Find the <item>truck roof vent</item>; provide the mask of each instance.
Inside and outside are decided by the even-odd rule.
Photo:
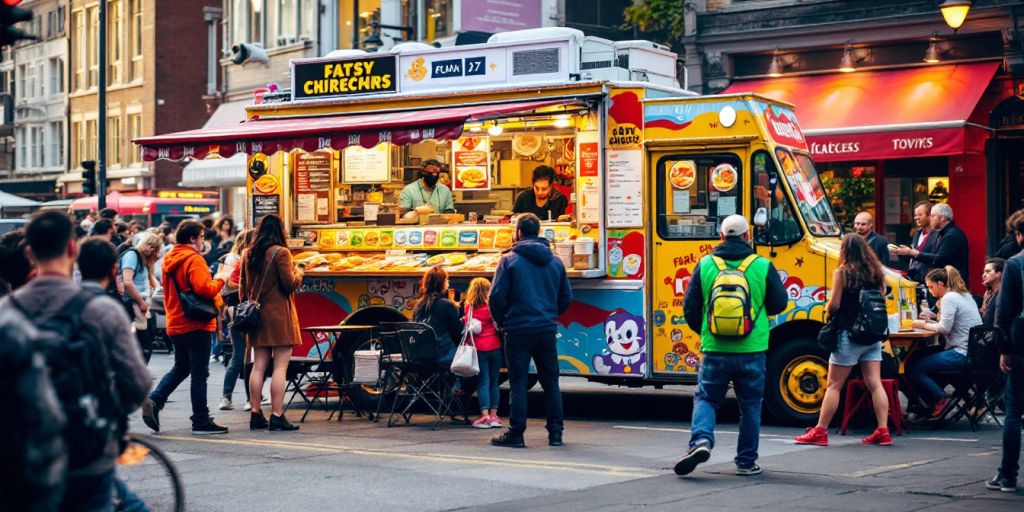
[[[560,73],[561,69],[560,48],[542,48],[540,49],[535,49],[512,52],[512,72],[513,76],[517,76]]]

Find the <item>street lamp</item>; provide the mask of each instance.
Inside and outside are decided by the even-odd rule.
[[[924,62],[931,64],[938,63],[942,61],[943,56],[949,53],[953,50],[953,45],[949,42],[944,42],[940,41],[936,33],[933,33],[929,41],[929,45],[926,51]]]
[[[965,20],[972,5],[971,0],[946,0],[940,6],[940,11],[947,25],[955,31],[961,27]]]
[[[781,77],[786,69],[795,65],[799,58],[797,55],[786,55],[782,54],[780,49],[777,48],[774,53],[766,74],[771,77]]]
[[[853,50],[852,45],[848,43],[844,51],[839,68],[839,71],[846,73],[854,72],[856,69],[856,60],[853,55]]]

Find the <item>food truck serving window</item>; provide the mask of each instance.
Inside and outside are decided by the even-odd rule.
[[[812,235],[819,236],[840,236],[841,228],[835,217],[828,200],[823,185],[810,157],[803,153],[792,153],[783,147],[777,147],[775,153],[787,182],[799,208]]]
[[[742,213],[741,187],[741,159],[735,154],[724,153],[706,155],[698,154],[665,156],[659,159],[657,166],[657,228],[662,239],[716,239],[720,220],[729,215]]]

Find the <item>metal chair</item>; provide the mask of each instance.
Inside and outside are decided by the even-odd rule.
[[[972,431],[976,430],[984,416],[990,416],[997,425],[1001,425],[994,411],[995,407],[992,390],[999,386],[999,360],[998,343],[1002,334],[998,329],[981,325],[971,328],[968,339],[967,364],[963,371],[955,372],[938,372],[939,376],[944,377],[953,383],[954,390],[949,403],[938,422],[954,422],[966,417],[970,424]]]

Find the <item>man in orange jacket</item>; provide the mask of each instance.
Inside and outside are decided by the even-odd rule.
[[[227,433],[228,429],[215,423],[209,413],[207,405],[207,383],[211,346],[211,334],[216,331],[216,318],[200,319],[186,315],[180,293],[191,292],[200,299],[210,301],[219,309],[223,307],[220,291],[224,285],[223,279],[212,279],[210,270],[200,252],[204,241],[204,227],[198,222],[189,219],[178,226],[175,236],[176,244],[163,258],[162,273],[163,288],[166,316],[166,330],[174,346],[174,366],[168,371],[143,405],[143,421],[153,430],[158,432],[160,428],[159,415],[169,396],[191,374],[192,433],[196,435]]]

